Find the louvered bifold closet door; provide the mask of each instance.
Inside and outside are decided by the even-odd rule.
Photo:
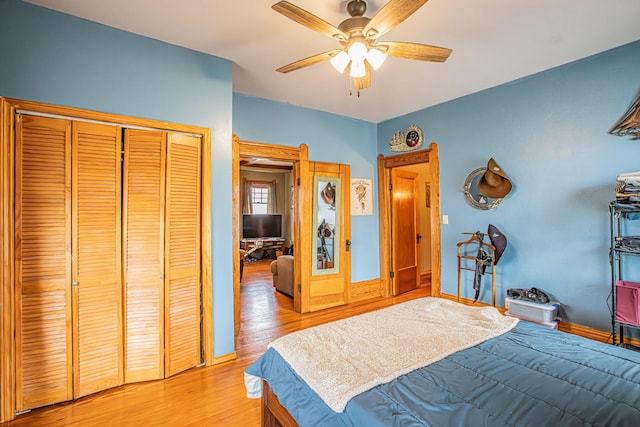
[[[79,122],[73,122],[73,238],[74,350],[74,398],[122,384],[123,380],[121,272],[121,131],[119,127]]]
[[[125,383],[164,378],[164,251],[164,218],[166,133],[158,131],[135,130],[127,129],[125,133],[124,168],[123,231],[123,250],[125,314]]]
[[[71,223],[70,219],[71,201],[69,189],[71,184],[70,161],[70,122],[58,119],[23,116],[17,116],[16,129],[16,223],[16,407],[18,411],[72,399],[72,358],[71,303]]]
[[[200,138],[179,134],[169,134],[168,141],[167,168],[167,178],[165,250],[165,377],[170,376],[199,364],[201,359],[200,350],[200,250],[200,194]]]

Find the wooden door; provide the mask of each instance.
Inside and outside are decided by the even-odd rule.
[[[392,184],[391,195],[392,205],[391,209],[392,223],[392,260],[393,282],[393,294],[395,295],[415,289],[419,282],[419,242],[418,193],[418,182],[416,173],[400,170],[394,167],[391,171]]]
[[[348,303],[351,270],[350,259],[350,229],[349,166],[345,165],[316,162],[309,162],[309,169],[312,175],[311,184],[312,210],[309,214],[313,223],[311,234],[312,250],[311,265],[304,267],[311,270],[308,293],[308,298],[303,298],[303,302],[309,301],[308,311],[314,311]],[[328,196],[331,191],[333,195]]]
[[[121,131],[119,127],[74,121],[72,128],[73,166],[73,280],[74,370],[74,398],[79,397],[122,384],[123,380],[121,265]]]
[[[17,115],[16,120],[16,196],[15,200],[16,258],[16,410],[19,411],[72,399],[71,263],[71,199],[69,191],[71,180],[70,154],[71,124],[66,120]]]
[[[126,129],[125,133],[124,146],[123,221],[124,325],[125,383],[164,378],[164,210],[165,188],[166,132]]]
[[[200,138],[179,134],[169,134],[167,156],[166,195],[165,241],[165,378],[200,364],[201,358],[200,346],[201,328],[200,303],[201,299],[200,272],[200,247],[201,225],[200,216],[201,190],[200,158],[201,154]]]

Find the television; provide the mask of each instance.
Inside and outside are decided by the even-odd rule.
[[[243,214],[243,233],[242,231],[243,238],[259,238],[282,237],[282,214]]]

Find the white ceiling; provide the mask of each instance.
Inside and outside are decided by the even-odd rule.
[[[413,61],[391,57],[373,74],[371,87],[361,92],[360,97],[349,94],[349,78],[336,72],[327,61],[287,74],[276,73],[276,68],[309,56],[339,47],[337,42],[297,24],[270,8],[277,0],[27,0],[33,3],[117,28],[231,60],[233,64],[233,88],[235,92],[343,115],[376,123],[529,75],[640,39],[640,0],[431,0],[397,27],[381,37],[379,41],[408,41],[450,48],[454,51],[445,63]],[[345,0],[289,0],[294,4],[336,26],[347,17]],[[387,0],[369,0],[366,16],[371,17],[385,4]]]

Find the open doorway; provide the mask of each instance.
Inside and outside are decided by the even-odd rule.
[[[234,319],[236,334],[241,326],[241,288],[240,275],[242,254],[241,250],[245,251],[246,259],[260,261],[261,268],[248,268],[246,263],[242,269],[243,281],[248,280],[245,275],[257,270],[265,280],[271,276],[271,271],[266,271],[277,254],[292,253],[300,246],[300,229],[299,184],[301,172],[308,165],[308,150],[304,144],[299,147],[289,147],[241,140],[234,134],[232,147],[233,225],[232,233],[233,237]],[[262,236],[244,237],[244,232],[256,233],[255,230],[243,230],[244,211],[264,209],[264,219],[281,224],[280,236]],[[248,191],[252,191],[252,186],[256,192],[268,193],[271,188],[280,206],[270,211],[268,207],[252,206],[248,209],[243,209],[243,204],[251,203]],[[300,261],[293,256],[293,284],[300,284]],[[300,312],[300,292],[292,292],[292,301],[294,310]],[[251,220],[260,219],[256,216],[249,215]],[[264,203],[270,203],[265,198]]]
[[[437,145],[433,142],[428,149],[386,157],[382,154],[378,158],[380,238],[380,257],[382,289],[385,296],[390,296],[424,284],[429,279],[432,296],[440,296],[440,241],[439,170]],[[393,192],[394,177],[401,175],[397,172],[403,172],[404,178],[411,177],[411,185],[403,184],[407,193],[415,193],[410,207],[399,205],[394,201]],[[415,228],[406,228],[406,217],[414,205],[418,208],[415,214]],[[398,262],[398,256],[414,257],[416,266],[412,267],[411,262]],[[400,253],[399,249],[416,244],[414,253]]]
[[[240,194],[239,209],[241,213],[239,222],[240,244],[240,273],[241,301],[249,286],[273,286],[275,290],[293,299],[293,229],[294,221],[293,212],[294,208],[293,197],[293,164],[289,162],[276,161],[269,159],[240,156]]]

